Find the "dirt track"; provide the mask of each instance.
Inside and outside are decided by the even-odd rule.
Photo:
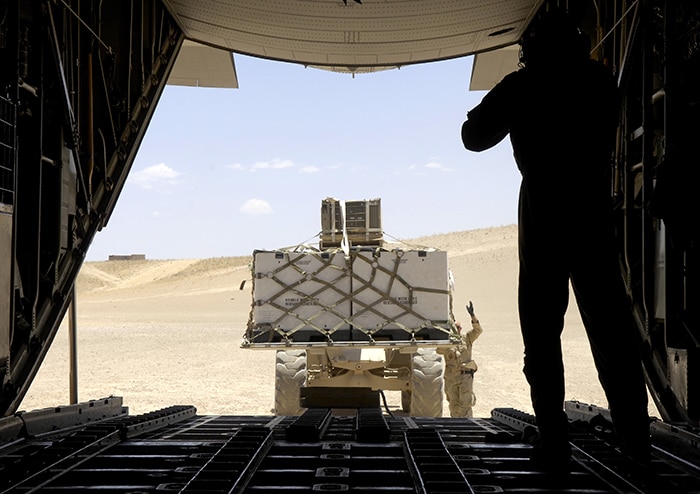
[[[122,396],[131,413],[138,414],[176,404],[193,404],[201,414],[270,414],[274,400],[274,353],[270,350],[240,349],[240,343],[249,314],[251,301],[250,283],[239,289],[242,281],[250,279],[248,256],[197,260],[110,261],[86,263],[78,279],[78,329],[79,401],[114,395]],[[527,385],[522,373],[522,346],[517,317],[517,229],[510,226],[454,233],[412,240],[409,246],[428,246],[447,251],[456,284],[454,310],[457,319],[469,320],[463,305],[472,299],[485,331],[474,347],[473,354],[479,366],[475,379],[477,399],[474,416],[486,417],[494,407],[510,407],[531,412]],[[607,406],[595,372],[582,324],[574,306],[568,313],[564,344],[568,399]],[[65,320],[48,355],[21,407],[26,410],[68,403],[68,332]],[[390,407],[399,407],[398,393],[386,393]]]

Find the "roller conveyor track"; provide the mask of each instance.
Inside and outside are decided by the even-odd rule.
[[[604,411],[592,408],[571,413],[572,470],[564,475],[536,470],[528,460],[531,447],[527,440],[534,427],[533,416],[511,409],[495,409],[490,418],[457,419],[396,416],[381,413],[380,409],[343,410],[313,409],[300,417],[242,416],[198,416],[194,407],[178,406],[139,416],[122,415],[52,430],[55,426],[47,424],[47,430],[29,434],[26,428],[16,437],[0,441],[0,492],[88,492],[136,494],[168,492],[197,493],[259,493],[344,491],[360,493],[397,492],[434,494],[451,493],[547,492],[600,494],[609,493],[700,493],[700,473],[692,433],[662,426],[655,430],[652,462],[644,467],[621,455],[610,438]],[[37,421],[26,420],[35,430]]]

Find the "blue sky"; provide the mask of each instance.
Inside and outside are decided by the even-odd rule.
[[[106,260],[110,254],[145,254],[148,259],[178,259],[249,255],[256,249],[272,249],[319,241],[321,201],[328,196],[343,200],[382,199],[382,226],[388,238],[402,239],[516,223],[519,178],[508,139],[492,149],[478,154],[464,150],[459,130],[467,112],[486,94],[469,90],[472,57],[354,76],[238,55],[234,56],[240,88],[224,89],[166,86],[114,212],[105,228],[97,235],[87,255],[87,261]]]

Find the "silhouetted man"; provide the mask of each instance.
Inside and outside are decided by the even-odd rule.
[[[616,83],[606,67],[589,58],[590,42],[565,13],[554,11],[533,22],[521,42],[521,69],[508,75],[485,96],[480,104],[470,111],[462,129],[462,140],[468,150],[481,151],[492,147],[509,134],[516,162],[522,176],[519,203],[519,313],[524,346],[524,372],[531,389],[531,397],[539,431],[539,439],[532,458],[554,467],[567,467],[571,456],[567,435],[568,422],[563,406],[565,394],[561,339],[571,283],[591,347],[596,367],[623,450],[636,456],[644,456],[649,450],[649,422],[646,390],[635,331],[635,324],[624,287],[616,248],[611,193],[611,159],[614,146],[618,113],[618,95]]]

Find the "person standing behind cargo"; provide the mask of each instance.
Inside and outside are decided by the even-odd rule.
[[[589,341],[598,375],[607,398],[614,426],[624,452],[633,457],[648,458],[650,447],[648,404],[636,325],[620,267],[611,190],[611,172],[619,109],[619,96],[615,78],[606,66],[590,58],[590,42],[566,12],[554,9],[532,23],[521,41],[521,68],[505,76],[468,114],[461,130],[462,141],[467,150],[480,151],[493,147],[509,134],[515,159],[522,176],[518,214],[519,259],[518,306],[524,349],[524,373],[529,384],[539,435],[531,459],[556,468],[568,469],[571,452],[568,436],[568,419],[564,409],[565,385],[561,340],[571,285]]]
[[[471,317],[472,329],[464,333],[459,322],[455,323],[460,335],[460,343],[454,347],[440,348],[436,351],[444,356],[445,360],[444,380],[445,384],[445,391],[449,406],[451,417],[473,417],[472,408],[476,402],[476,397],[473,391],[473,384],[474,374],[477,370],[477,364],[472,358],[472,344],[483,332],[479,321],[474,312],[473,304],[471,300],[466,307]]]

